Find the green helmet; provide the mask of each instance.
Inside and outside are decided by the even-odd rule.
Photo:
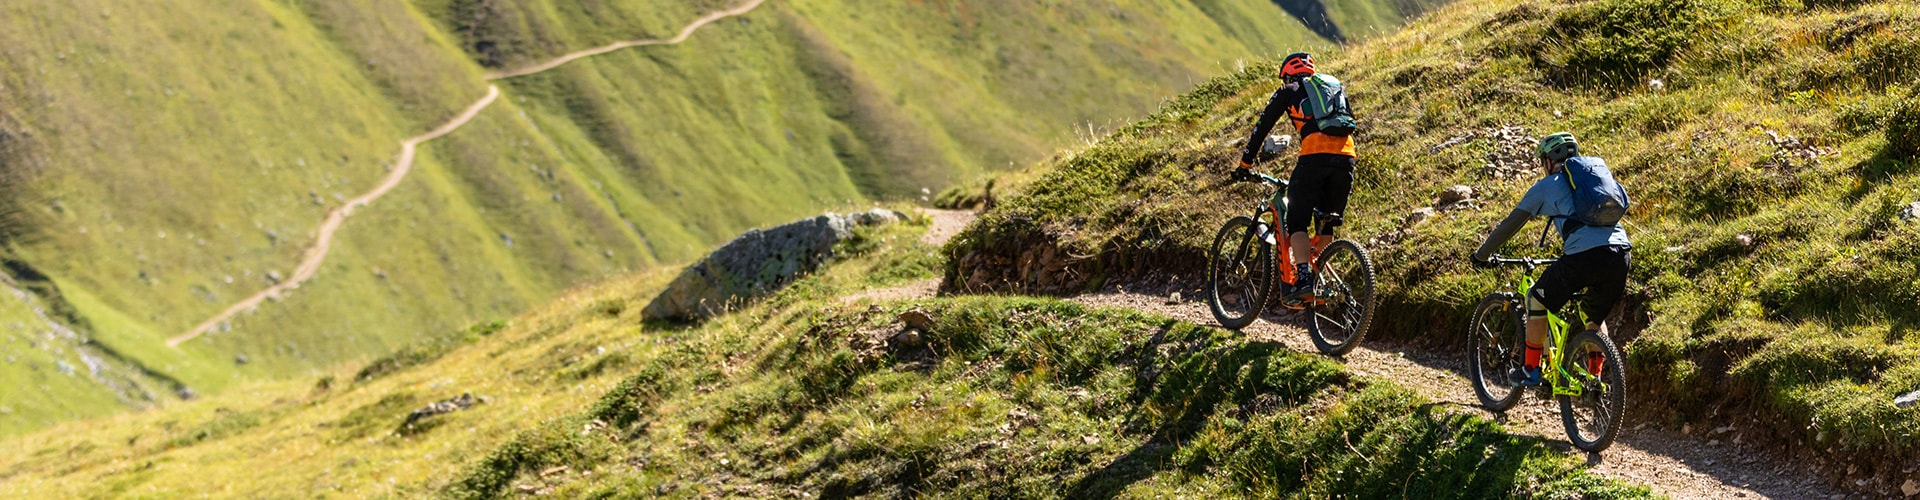
[[[1555,162],[1563,161],[1578,154],[1578,144],[1574,135],[1569,132],[1559,132],[1547,136],[1541,139],[1537,149],[1537,156]]]

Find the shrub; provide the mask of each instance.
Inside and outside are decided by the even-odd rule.
[[[1549,38],[1562,43],[1547,43],[1546,47],[1561,46],[1560,54],[1546,54],[1548,65],[1571,83],[1608,86],[1630,85],[1645,76],[1666,68],[1682,51],[1718,33],[1721,25],[1735,14],[1735,7],[1712,0],[1601,0],[1563,11],[1552,21]]]
[[[1920,97],[1910,96],[1897,106],[1886,121],[1885,133],[1888,141],[1888,153],[1895,157],[1913,158],[1920,155]]]

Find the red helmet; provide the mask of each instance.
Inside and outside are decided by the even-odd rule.
[[[1314,63],[1312,57],[1307,53],[1302,52],[1289,55],[1284,59],[1281,70],[1282,76],[1287,77],[1302,76],[1311,75],[1315,73]]]

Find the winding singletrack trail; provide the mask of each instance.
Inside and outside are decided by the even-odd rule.
[[[696,31],[707,24],[723,19],[748,13],[760,6],[766,0],[752,0],[742,5],[731,9],[715,12],[696,20],[681,30],[678,35],[670,39],[638,40],[617,42],[604,46],[570,53],[533,66],[509,71],[490,72],[485,76],[489,80],[498,80],[530,75],[550,70],[577,60],[627,48],[654,45],[671,45],[680,43],[688,38]]]
[[[1753,498],[1820,499],[1854,497],[1830,487],[1824,478],[1811,469],[1734,439],[1739,433],[1720,434],[1703,428],[1689,435],[1637,424],[1630,417],[1618,440],[1602,454],[1585,454],[1592,473],[1648,487],[1672,498],[1701,499]],[[1397,346],[1375,341],[1365,343],[1339,360],[1353,373],[1395,381],[1452,410],[1480,414],[1502,423],[1512,433],[1536,436],[1564,444],[1565,434],[1557,403],[1527,392],[1519,405],[1499,415],[1482,409],[1465,374],[1469,370],[1466,353]],[[1073,297],[1069,300],[1089,305],[1129,308],[1203,325],[1216,325],[1204,301],[1171,301],[1166,294],[1109,291]],[[1241,331],[1249,339],[1272,341],[1302,352],[1317,353],[1296,312],[1277,316],[1270,314]],[[1629,399],[1628,413],[1636,411]]]
[[[410,172],[420,144],[450,134],[469,122],[499,98],[500,91],[497,85],[489,85],[488,94],[453,119],[425,134],[404,140],[399,157],[391,173],[375,188],[330,211],[316,231],[316,242],[308,250],[291,276],[238,302],[189,330],[166,341],[168,347],[176,347],[201,336],[241,313],[251,310],[266,300],[278,297],[314,277],[330,252],[334,237],[345,221],[356,209],[382,197],[400,184]],[[670,39],[637,40],[620,42],[597,48],[567,54],[534,66],[506,72],[495,72],[485,75],[489,81],[528,75],[546,71],[580,59],[632,47],[656,45],[674,45],[684,41],[700,28],[721,19],[746,14],[763,4],[767,0],[752,0],[741,6],[713,13],[695,20]]]
[[[501,96],[498,86],[489,86],[487,95],[441,126],[425,134],[402,141],[402,150],[391,173],[375,188],[332,210],[317,230],[316,242],[307,252],[293,274],[286,279],[235,304],[185,333],[167,340],[167,346],[175,347],[202,335],[238,314],[256,307],[262,302],[295,288],[314,277],[330,252],[334,237],[347,218],[358,208],[382,197],[400,184],[412,169],[419,144],[449,134],[469,122]]]
[[[1618,441],[1603,454],[1586,456],[1593,473],[1645,486],[1670,497],[1688,499],[1767,498],[1802,499],[1851,498],[1855,496],[1835,489],[1813,470],[1735,440],[1739,433],[1703,429],[1690,434],[1636,425],[1630,420]],[[1537,436],[1563,444],[1565,435],[1556,403],[1527,394],[1519,405],[1503,414],[1493,414],[1481,409],[1466,374],[1466,352],[1441,352],[1369,341],[1339,360],[1353,373],[1397,381],[1452,411],[1478,414],[1500,421],[1512,433]],[[1120,290],[1081,295],[1068,299],[1091,306],[1128,308],[1203,325],[1216,324],[1202,301],[1171,301],[1166,293],[1143,293]],[[1272,341],[1303,352],[1317,353],[1307,333],[1294,315],[1268,316],[1241,331],[1249,340]],[[931,298],[938,292],[938,277],[889,288],[870,290],[847,297],[847,301]],[[940,246],[975,219],[970,211],[926,211],[934,220],[922,241]]]

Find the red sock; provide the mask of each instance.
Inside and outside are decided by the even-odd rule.
[[[1596,376],[1601,374],[1604,366],[1604,357],[1601,353],[1595,352],[1590,352],[1588,355],[1588,371]]]
[[[1524,360],[1526,368],[1533,368],[1538,369],[1541,364],[1542,350],[1544,346],[1537,344],[1527,343],[1524,353]]]

